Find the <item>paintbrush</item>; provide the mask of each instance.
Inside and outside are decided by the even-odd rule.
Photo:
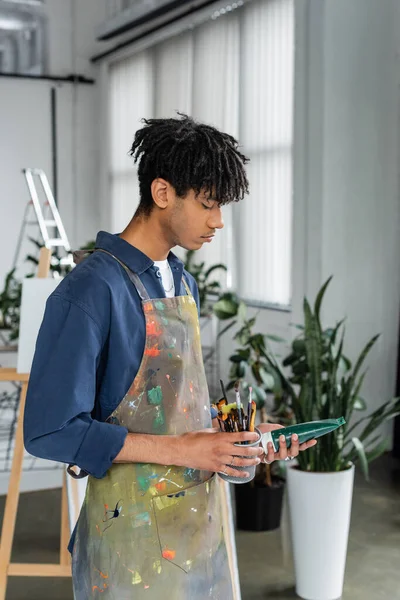
[[[240,428],[243,428],[242,410],[242,406],[241,401],[239,389],[240,382],[236,381],[234,388],[235,389],[236,399],[236,405],[238,413],[238,420]]]
[[[249,390],[249,398],[248,402],[247,419],[247,429],[250,425],[251,420],[252,402],[252,388],[250,385]]]
[[[250,423],[249,427],[249,431],[254,432],[255,426],[256,407],[256,404],[253,400],[252,402],[252,407]]]
[[[221,390],[223,395],[223,399],[224,397],[227,401],[227,397],[225,387],[223,382],[221,378],[220,381]]]

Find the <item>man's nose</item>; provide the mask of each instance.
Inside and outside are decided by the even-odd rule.
[[[216,207],[211,210],[211,213],[207,223],[211,230],[212,229],[222,229],[224,226],[224,222],[221,208],[220,207]]]

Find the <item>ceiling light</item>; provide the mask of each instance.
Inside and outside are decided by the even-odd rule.
[[[0,30],[17,31],[19,31],[25,29],[26,25],[23,21],[19,20],[16,18],[1,16],[0,14]]]
[[[44,0],[0,0],[0,4],[4,3],[7,4],[18,4],[22,5],[39,6],[43,6],[44,2]]]

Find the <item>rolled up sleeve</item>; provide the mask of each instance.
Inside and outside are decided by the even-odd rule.
[[[96,373],[100,358],[103,343],[100,327],[83,306],[56,295],[52,295],[47,302],[45,313],[38,337],[29,381],[24,420],[24,440],[27,451],[37,457],[76,465],[94,477],[103,478],[123,446],[127,433],[127,429],[117,425],[95,420],[91,416],[96,396]]]

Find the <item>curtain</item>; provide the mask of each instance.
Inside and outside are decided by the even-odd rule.
[[[290,304],[290,287],[292,236],[292,123],[294,48],[294,20],[292,0],[271,0],[251,3],[246,7],[241,24],[241,87],[240,138],[250,159],[248,171],[251,188],[249,198],[236,208],[236,238],[240,247],[237,262],[238,281],[237,286],[243,296],[258,301],[284,305]]]
[[[213,241],[198,252],[195,260],[205,260],[208,265],[223,262],[229,267],[227,278],[223,275],[221,283],[235,289],[245,299],[264,304],[290,305],[291,289],[292,207],[292,125],[294,42],[293,0],[255,0],[234,11],[226,11],[192,30],[186,31],[146,50],[112,64],[109,71],[110,86],[109,113],[111,148],[109,156],[111,205],[110,224],[113,231],[121,230],[133,215],[138,201],[137,173],[127,153],[142,117],[170,117],[180,111],[217,127],[239,138],[242,151],[251,158],[248,168],[250,195],[237,205],[223,208],[225,228]]]

